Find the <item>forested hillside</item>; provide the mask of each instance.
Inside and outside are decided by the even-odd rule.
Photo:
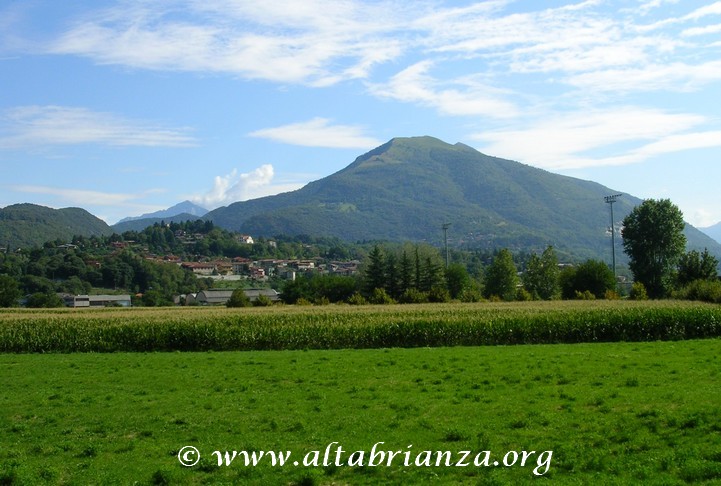
[[[110,235],[113,231],[105,222],[81,208],[52,209],[47,207],[31,204],[16,204],[0,209],[0,246],[15,249],[21,247],[42,246],[45,242],[58,239],[68,243],[75,235],[90,236]]]

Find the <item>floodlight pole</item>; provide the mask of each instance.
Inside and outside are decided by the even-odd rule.
[[[611,225],[611,235],[612,257],[612,267],[615,280],[616,278],[616,269],[615,246],[615,231],[614,224],[613,203],[615,203],[618,197],[619,197],[623,194],[614,194],[616,195],[605,196],[604,199],[606,203],[610,205]]]
[[[445,263],[447,269],[449,265],[449,256],[448,243],[447,232],[450,226],[450,223],[444,223],[442,227],[444,234],[445,256]]]

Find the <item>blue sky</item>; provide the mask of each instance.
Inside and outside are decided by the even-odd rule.
[[[510,1],[322,0],[163,0],[107,1],[4,0],[0,12],[0,207],[24,201],[54,207],[81,206],[112,224],[123,217],[164,209],[187,198],[208,208],[294,189],[344,168],[359,155],[394,137],[432,135],[450,143],[463,142],[485,153],[599,183],[642,198],[670,198],[696,227],[721,221],[721,5],[719,1],[669,0]]]

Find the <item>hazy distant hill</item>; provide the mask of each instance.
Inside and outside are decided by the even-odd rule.
[[[186,200],[167,209],[151,213],[144,214],[140,216],[123,218],[111,228],[117,233],[122,233],[126,231],[141,231],[145,228],[161,222],[169,223],[172,222],[181,222],[199,219],[206,214],[208,210],[191,202]]]
[[[278,234],[332,235],[348,240],[401,240],[424,241],[439,245],[443,240],[442,224],[452,223],[448,233],[451,243],[483,248],[541,249],[550,244],[563,252],[577,256],[610,259],[610,239],[607,233],[610,223],[609,205],[604,203],[604,196],[619,192],[596,183],[559,175],[512,161],[488,156],[462,144],[451,145],[431,137],[395,138],[360,157],[344,169],[295,191],[233,204],[210,212],[203,218],[212,220],[216,225],[256,236],[272,236]],[[706,247],[715,254],[721,255],[721,246],[690,226],[687,232],[691,248]],[[642,200],[624,194],[614,206],[616,225]],[[617,255],[623,258],[619,235]]]
[[[162,217],[146,218],[121,222],[116,224],[111,227],[114,232],[121,234],[127,231],[141,231],[146,228],[160,222],[169,223],[174,222],[178,223],[193,220],[202,219],[198,216],[186,213],[181,214],[169,217]]]
[[[9,245],[11,249],[22,247],[40,246],[46,242],[58,239],[69,243],[74,235],[88,236],[113,234],[111,228],[103,221],[83,209],[77,208],[52,209],[47,207],[31,204],[16,204],[0,209],[0,246],[4,247]]]
[[[130,221],[134,221],[142,219],[148,219],[159,218],[157,219],[170,218],[179,215],[186,214],[191,216],[200,217],[204,216],[208,211],[208,210],[191,202],[186,200],[167,209],[151,213],[147,213],[136,217],[126,217],[117,222],[122,223]]]
[[[721,243],[721,222],[720,222],[708,227],[698,228],[699,230],[713,239],[717,242]]]

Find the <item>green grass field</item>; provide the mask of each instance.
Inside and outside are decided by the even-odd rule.
[[[554,484],[718,484],[721,480],[721,343],[716,339],[665,342],[495,346],[442,348],[156,353],[0,354],[0,484],[535,484],[550,481]],[[384,451],[413,451],[412,459],[426,451],[492,451],[492,459],[501,462],[506,451],[554,451],[544,475],[535,477],[536,456],[524,467],[404,466],[400,459],[391,466],[368,466],[367,454],[378,441]],[[334,466],[303,467],[291,463],[316,449],[320,455],[335,441],[346,451],[367,451],[364,467]],[[218,467],[213,451],[292,451],[286,466],[245,467],[238,458],[229,466]],[[195,467],[181,467],[177,456],[182,447],[193,445],[203,457]]]

